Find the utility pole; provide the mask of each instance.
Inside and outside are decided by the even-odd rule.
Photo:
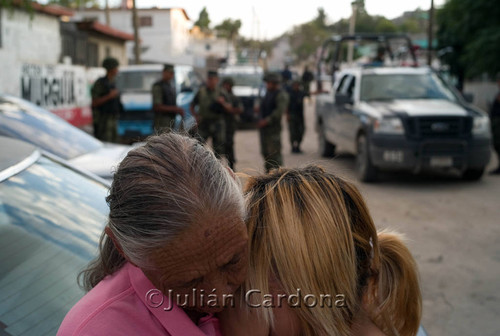
[[[355,26],[357,7],[357,1],[353,1],[351,4],[352,10],[349,27],[349,34],[352,35],[355,33]],[[347,61],[349,64],[352,63],[353,59],[353,55],[354,41],[349,41],[348,44],[348,50]]]
[[[105,22],[107,26],[110,26],[111,24],[110,19],[110,15],[109,0],[105,0]]]
[[[135,64],[141,64],[140,54],[139,35],[139,25],[137,11],[136,4],[136,0],[132,0],[132,16],[134,36],[134,52]]]
[[[433,45],[432,46],[433,39],[433,31],[434,11],[434,0],[431,0],[431,6],[429,12],[429,16],[428,37],[428,46],[427,63],[430,67],[432,63],[432,59]]]

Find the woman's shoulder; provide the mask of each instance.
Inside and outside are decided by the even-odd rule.
[[[68,313],[65,318],[58,331],[58,335],[85,335],[89,333],[85,332],[91,330],[94,335],[97,330],[99,334],[109,334],[108,331],[114,331],[110,334],[115,334],[114,329],[122,330],[123,326],[129,328],[128,324],[133,320],[133,317],[139,315],[138,304],[138,299],[128,277],[125,267],[112,275],[107,277],[78,301]],[[112,321],[117,321],[116,325]]]

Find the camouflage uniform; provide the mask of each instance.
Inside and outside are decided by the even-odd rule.
[[[239,116],[234,114],[226,113],[224,114],[225,121],[226,134],[225,141],[225,148],[224,152],[228,160],[229,165],[233,170],[236,160],[234,150],[234,137],[238,124],[239,120]],[[228,103],[234,108],[239,108],[242,112],[244,108],[242,104],[240,99],[232,93],[227,92],[227,91],[222,89],[223,95]]]
[[[161,80],[155,83],[154,83],[152,87],[153,105],[157,105],[176,106],[176,90],[174,85],[172,81],[168,82]],[[156,133],[160,133],[164,131],[169,131],[173,129],[175,124],[177,113],[171,112],[155,112],[153,126]]]
[[[225,148],[224,144],[226,140],[226,134],[225,121],[224,117],[225,113],[223,106],[215,100],[222,95],[218,87],[213,90],[208,89],[205,85],[199,89],[192,102],[192,106],[198,106],[198,114],[200,117],[200,121],[198,125],[198,135],[204,143],[211,137],[214,152],[220,157],[220,156],[225,154]]]
[[[314,76],[312,72],[307,69],[306,69],[303,74],[302,77],[302,83],[305,96],[310,96],[310,87],[311,83],[314,79]]]
[[[283,161],[281,151],[281,120],[283,115],[286,111],[288,103],[288,96],[286,92],[282,90],[277,90],[275,91],[267,91],[266,94],[261,103],[260,109],[261,115],[261,119],[265,120],[269,123],[260,129],[261,154],[263,155],[265,162],[265,168],[268,173],[272,169],[277,168],[283,165]]]
[[[292,150],[295,152],[300,152],[300,145],[302,141],[305,130],[304,117],[304,105],[303,103],[305,95],[305,92],[301,90],[294,91],[293,89],[289,91],[289,104],[288,106],[289,124],[290,142],[292,146]]]
[[[117,127],[117,123],[120,111],[122,107],[119,96],[108,101],[103,104],[92,109],[94,133],[94,136],[98,139],[108,142],[118,142]],[[91,90],[92,99],[96,99],[108,95],[110,91],[116,88],[114,81],[110,81],[106,76],[98,79],[94,84]]]

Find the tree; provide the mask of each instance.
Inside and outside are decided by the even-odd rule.
[[[389,20],[384,17],[378,17],[375,24],[375,32],[380,33],[396,33],[399,29],[393,22]]]
[[[327,16],[323,8],[321,6],[319,9],[318,7],[318,12],[317,16],[312,22],[312,23],[316,28],[321,29],[326,29],[327,23]]]
[[[500,7],[497,2],[488,0],[449,0],[437,13],[438,31],[437,35],[439,48],[451,50],[442,56],[442,61],[450,65],[450,72],[458,77],[460,89],[465,79],[486,73],[493,76],[500,71],[500,20]]]
[[[195,23],[194,25],[199,27],[201,31],[206,33],[210,32],[210,21],[208,13],[206,7],[204,7],[199,14],[199,18],[198,19]]]
[[[239,30],[241,27],[241,21],[238,19],[233,21],[232,19],[225,19],[222,23],[214,27],[215,31],[217,32],[217,36],[224,38],[225,38],[230,41],[234,41],[234,39],[238,34]]]
[[[327,17],[323,9],[324,8],[318,8],[318,15],[311,21],[295,27],[291,33],[289,33],[291,47],[298,61],[306,61],[310,56],[315,55],[317,49],[331,33],[331,29],[327,25]]]

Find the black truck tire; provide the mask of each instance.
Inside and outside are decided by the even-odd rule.
[[[468,181],[477,181],[481,179],[484,173],[485,169],[483,166],[482,168],[466,169],[462,174],[462,179]]]
[[[318,125],[319,132],[318,133],[319,151],[321,156],[324,157],[333,157],[335,154],[336,147],[326,139],[324,132],[324,131],[322,124]]]
[[[358,135],[357,144],[356,167],[356,172],[359,179],[363,182],[373,182],[377,180],[378,175],[378,171],[376,167],[372,164],[369,153],[369,149],[367,137],[363,134]]]

